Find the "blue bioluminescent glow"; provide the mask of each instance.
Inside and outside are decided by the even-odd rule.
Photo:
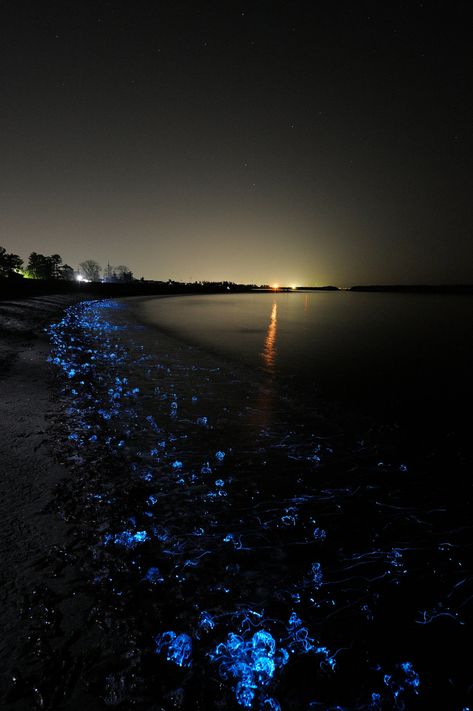
[[[145,576],[145,580],[153,584],[156,584],[164,582],[164,579],[161,574],[158,568],[156,567],[152,567],[150,568],[149,568]]]
[[[336,542],[336,526],[345,512],[345,503],[355,506],[358,489],[378,491],[371,481],[358,487],[332,477],[323,480],[325,461],[334,449],[316,443],[316,437],[265,426],[252,440],[247,408],[222,409],[224,426],[214,405],[221,383],[212,381],[217,370],[153,360],[141,346],[121,335],[122,327],[107,321],[107,312],[120,307],[112,302],[90,301],[69,308],[61,321],[49,328],[53,349],[50,361],[58,369],[67,403],[64,446],[80,477],[79,503],[84,502],[88,538],[94,537],[90,579],[113,596],[114,610],[119,603],[144,612],[162,626],[177,626],[186,632],[165,631],[155,637],[155,653],[181,668],[193,667],[192,676],[207,674],[210,662],[241,708],[280,711],[284,686],[277,692],[279,680],[296,677],[299,667],[310,668],[324,678],[339,674],[353,646],[352,639],[334,653],[329,648],[343,633],[344,620],[354,618],[363,638],[362,625],[375,625],[383,586],[398,583],[408,574],[409,551],[403,531],[395,528],[404,511],[389,521],[397,535],[387,539],[387,528],[365,543],[362,530],[342,545]],[[356,709],[406,708],[410,695],[419,693],[420,679],[411,662],[375,669],[366,662],[371,681],[356,698]],[[440,617],[462,624],[451,608],[433,600],[416,605],[417,623],[425,626]],[[380,477],[388,474],[408,484],[411,478],[398,476],[408,465],[382,463],[375,469],[373,461],[366,469]],[[275,477],[273,486],[271,465],[276,456],[290,469],[284,487]],[[310,701],[308,708],[341,708]],[[367,642],[363,650],[367,660],[375,657]],[[192,375],[192,398],[184,391]],[[416,516],[409,511],[404,524],[411,525]],[[144,623],[134,620],[143,640]],[[341,621],[331,635],[331,619]],[[372,499],[373,508],[380,506],[376,497]]]
[[[164,651],[166,655],[167,660],[181,667],[190,667],[192,663],[192,640],[190,636],[184,633],[177,634],[173,631],[166,631],[155,637],[155,642],[156,646],[155,651],[157,655]]]
[[[213,617],[206,611],[202,611],[199,617],[198,624],[199,628],[205,631],[209,631],[215,629],[215,621]]]
[[[270,683],[276,671],[286,664],[288,656],[285,650],[277,650],[275,638],[267,631],[262,628],[250,636],[246,636],[229,633],[225,642],[220,643],[210,654],[210,659],[219,665],[220,676],[225,679],[232,679],[235,683],[234,688],[236,700],[242,706],[249,709],[252,705],[256,694],[261,694]],[[266,698],[263,693],[262,701]]]
[[[396,709],[405,709],[405,693],[412,692],[418,695],[420,683],[420,679],[411,662],[407,661],[397,665],[394,672],[390,674],[386,673],[383,678],[385,684],[391,695]]]
[[[320,587],[323,583],[323,575],[320,563],[317,562],[312,564],[310,574],[312,582],[316,588]]]
[[[112,542],[126,548],[133,548],[137,545],[143,543],[149,539],[148,533],[145,531],[139,531],[134,533],[128,530],[115,534],[116,535],[107,534],[104,539],[104,543],[108,544]]]

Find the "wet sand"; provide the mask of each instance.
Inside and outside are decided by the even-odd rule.
[[[60,314],[68,305],[84,298],[76,295],[60,295],[13,301],[0,301],[0,534],[1,538],[0,581],[2,616],[2,634],[0,638],[0,704],[2,708],[31,709],[31,700],[20,699],[23,684],[21,674],[18,670],[25,655],[30,659],[29,647],[41,644],[41,628],[52,628],[61,617],[60,605],[51,605],[56,593],[51,588],[51,581],[60,578],[60,574],[52,575],[48,560],[51,550],[61,550],[65,533],[65,525],[54,512],[47,513],[55,485],[67,475],[67,470],[56,461],[48,441],[48,422],[59,413],[52,386],[54,373],[47,362],[50,345],[44,327]],[[42,708],[40,693],[32,692],[36,707]],[[76,614],[80,615],[81,602],[77,599]],[[62,605],[70,604],[63,595]],[[65,581],[59,583],[64,591]],[[34,669],[28,669],[34,678]]]

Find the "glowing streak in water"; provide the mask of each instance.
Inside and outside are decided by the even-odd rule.
[[[275,364],[276,352],[277,324],[277,304],[273,302],[270,320],[265,339],[262,355],[264,363],[269,369],[274,369]]]

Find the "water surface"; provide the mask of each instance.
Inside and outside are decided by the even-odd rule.
[[[470,362],[473,349],[473,296],[444,295],[357,293],[343,292],[319,292],[194,296],[169,299],[145,299],[135,306],[139,318],[186,341],[200,345],[233,361],[242,362],[256,369],[264,369],[282,384],[291,385],[307,398],[323,397],[327,401],[337,401],[352,409],[372,414],[380,421],[427,419],[430,427],[461,425],[456,415],[469,406],[473,392],[473,381]]]

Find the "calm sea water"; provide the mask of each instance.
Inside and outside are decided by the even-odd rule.
[[[148,299],[139,304],[137,313],[140,318],[171,334],[235,361],[240,361],[256,369],[262,369],[283,383],[291,384],[305,397],[338,401],[351,408],[372,414],[379,420],[405,420],[413,416],[436,421],[447,427],[457,420],[456,411],[469,409],[473,392],[471,357],[473,350],[473,296],[331,292],[193,296],[170,299]]]
[[[31,627],[18,662],[22,681],[13,688],[12,709],[42,708],[171,710],[250,709],[261,711],[467,709],[472,703],[471,666],[463,648],[471,642],[473,588],[470,425],[459,407],[470,399],[471,298],[337,293],[188,297],[85,303],[70,308],[62,321],[51,326],[51,364],[58,372],[58,395],[64,414],[51,425],[58,456],[71,473],[57,492],[54,507],[65,522],[64,545],[45,554],[45,570],[51,570],[51,583],[25,592],[25,609]],[[76,593],[82,591],[80,615]]]

